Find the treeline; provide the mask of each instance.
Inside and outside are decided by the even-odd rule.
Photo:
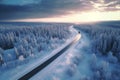
[[[109,53],[110,52],[112,52],[113,55],[117,56],[118,59],[120,59],[120,24],[118,28],[118,24],[117,23],[117,28],[113,26],[110,26],[111,23],[108,23],[108,25],[106,24],[102,24],[102,23],[100,24],[93,24],[83,25],[85,24],[80,25],[76,25],[76,29],[77,28],[86,33],[87,33],[90,38],[92,43],[91,43],[93,51],[96,53],[101,53],[105,55]]]

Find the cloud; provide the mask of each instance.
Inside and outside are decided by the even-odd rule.
[[[95,10],[104,11],[116,11],[120,10],[120,0],[91,0],[92,5],[93,5]]]
[[[35,4],[39,3],[40,0],[0,0],[0,1],[2,4],[11,5],[22,5],[31,4]]]
[[[0,20],[17,19],[35,18],[43,18],[54,17],[70,14],[77,12],[83,12],[93,10],[98,10],[102,9],[104,11],[106,10],[111,11],[120,10],[114,6],[118,6],[120,2],[119,0],[114,0],[116,2],[113,2],[113,0],[105,0],[102,2],[102,0],[29,0],[29,2],[27,1],[21,0],[22,1],[21,3],[19,2],[20,0],[16,1],[18,0],[12,0],[14,2],[7,2],[11,0],[1,0],[0,0]],[[99,6],[96,6],[96,4],[99,4]]]

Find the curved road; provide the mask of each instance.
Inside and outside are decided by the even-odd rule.
[[[51,63],[62,54],[67,50],[78,41],[79,41],[80,37],[80,33],[76,35],[74,40],[60,51],[56,54],[44,62],[40,65],[29,72],[17,80],[27,80],[31,78],[33,76],[39,72]]]

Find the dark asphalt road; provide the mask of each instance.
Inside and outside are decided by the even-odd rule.
[[[37,67],[35,68],[31,71],[20,78],[17,80],[28,80],[29,79],[37,73],[39,72],[51,63],[62,54],[73,45],[80,39],[80,34],[78,34],[72,42],[63,49],[53,56],[41,64]]]

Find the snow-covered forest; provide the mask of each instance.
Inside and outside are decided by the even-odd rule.
[[[68,39],[70,37],[69,34],[70,36],[69,24],[56,24],[58,23],[52,24],[53,23],[49,24],[50,23],[46,24],[42,23],[41,24],[37,23],[18,23],[0,23],[0,71],[4,70],[5,69],[13,68],[24,63],[26,63],[32,58],[34,58],[40,54],[41,54],[42,51],[49,51],[54,49],[60,46],[61,42],[63,44],[67,38]]]
[[[115,56],[120,60],[120,26],[119,22],[115,23],[111,24],[113,23],[98,23],[94,24],[82,25],[78,25],[80,26],[76,28],[78,28],[82,31],[88,34],[89,37],[91,41],[92,48],[95,53],[101,53],[105,55],[111,53]]]
[[[86,52],[84,53],[89,53],[86,56],[88,55],[89,60],[88,61],[89,67],[91,72],[90,72],[89,76],[84,77],[85,80],[119,80],[120,78],[120,23],[118,22],[101,22],[97,23],[75,25],[76,30],[77,29],[81,31],[80,32],[83,34],[86,34],[87,38],[88,36],[89,42],[89,47],[83,47],[87,49],[83,50],[84,51]],[[92,73],[92,77],[91,75]]]
[[[63,54],[60,56],[43,70],[43,71],[39,72],[29,80],[120,80],[120,23],[118,22],[101,22],[97,23],[77,24],[70,27],[70,24],[60,24],[56,23],[52,24],[37,23],[21,24],[10,24],[12,23],[6,24],[0,24],[0,68],[1,74],[0,78],[6,80],[8,80],[4,77],[8,76],[10,78],[9,80],[15,79],[23,75],[24,71],[20,71],[24,69],[26,73],[27,71],[26,69],[30,70],[31,67],[31,69],[39,63],[42,58],[43,57],[50,56],[47,54],[49,54],[56,49],[55,54],[62,46],[60,45],[66,45],[64,44],[70,41],[74,38],[76,34],[81,33],[78,35],[81,35],[80,40],[71,47]],[[42,60],[46,59],[48,58],[45,58]]]
[[[38,79],[47,80],[120,80],[120,60],[119,62],[120,57],[120,53],[119,49],[120,45],[119,46],[120,38],[120,26],[119,22],[105,22],[100,23],[83,24],[75,25],[73,26],[80,32],[81,36],[81,38],[77,44],[72,48],[65,53],[65,55],[62,55],[58,60],[56,65],[55,63],[50,66],[49,71],[45,70],[48,74],[41,77],[42,73],[39,74],[32,78],[31,80],[36,80],[34,79],[40,80]],[[54,65],[56,66],[53,66]]]

